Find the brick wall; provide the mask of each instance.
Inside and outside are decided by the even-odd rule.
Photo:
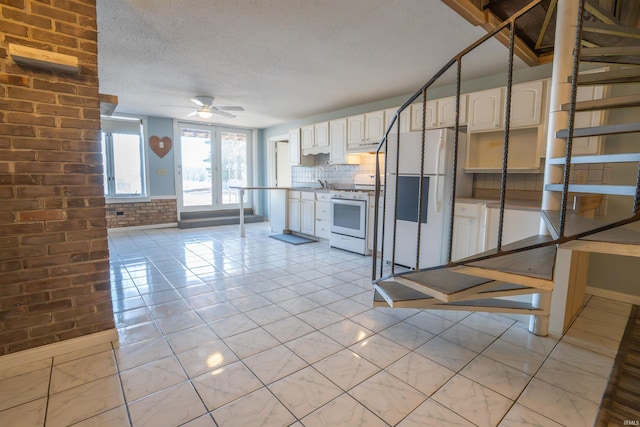
[[[102,161],[100,151],[96,14],[95,0],[1,0],[0,5],[0,355],[114,328],[110,296],[108,249],[102,179]],[[15,64],[7,52],[9,44],[17,44],[78,57],[81,68],[79,75],[59,74],[43,70],[24,68]]]
[[[155,199],[148,202],[124,203],[109,203],[106,210],[107,228],[114,228],[162,224],[177,223],[177,203],[175,199]]]

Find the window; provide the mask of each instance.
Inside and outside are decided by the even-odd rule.
[[[104,166],[104,191],[106,197],[140,197],[146,195],[145,186],[145,170],[144,151],[141,121],[137,119],[133,120],[113,120],[102,120],[102,151]]]

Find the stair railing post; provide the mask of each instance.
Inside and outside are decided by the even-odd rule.
[[[381,147],[386,144],[387,136],[385,135],[375,153],[375,159],[376,163],[375,167],[374,208],[373,242],[372,267],[372,281],[376,280],[377,260],[378,225],[379,218],[378,217],[379,199],[381,187],[379,159]]]
[[[634,198],[634,207],[633,212],[634,216],[636,216],[640,215],[640,162],[638,165],[638,171],[636,187],[636,192]]]
[[[451,263],[452,259],[453,237],[455,213],[455,206],[457,175],[459,137],[461,89],[461,67],[462,55],[456,59],[456,95],[454,129],[453,152],[452,171],[451,194],[450,218],[448,234],[448,246],[447,263]]]
[[[427,91],[426,86],[423,90],[422,111],[421,149],[420,169],[418,187],[418,201],[417,224],[417,240],[415,268],[416,270],[420,269],[421,229],[422,211],[424,202],[423,197],[423,184],[424,172],[425,152],[426,130],[426,113]],[[398,128],[398,135],[400,132]]]
[[[400,150],[400,114],[398,114],[397,119],[398,129],[396,141],[395,177],[394,202],[393,230],[392,243],[391,268],[391,274],[395,274],[395,257],[396,251],[397,229],[398,201],[399,176],[398,175],[399,168]]]

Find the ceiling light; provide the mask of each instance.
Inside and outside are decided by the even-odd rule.
[[[197,110],[197,115],[202,118],[206,119],[212,117],[213,113],[207,110],[199,110],[198,112]]]

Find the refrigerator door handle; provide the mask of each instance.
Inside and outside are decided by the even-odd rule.
[[[441,135],[438,142],[436,158],[436,165],[435,188],[436,186],[435,198],[436,212],[440,212],[442,205],[442,196],[440,193],[440,181],[441,173],[439,170],[439,168],[444,139]]]

